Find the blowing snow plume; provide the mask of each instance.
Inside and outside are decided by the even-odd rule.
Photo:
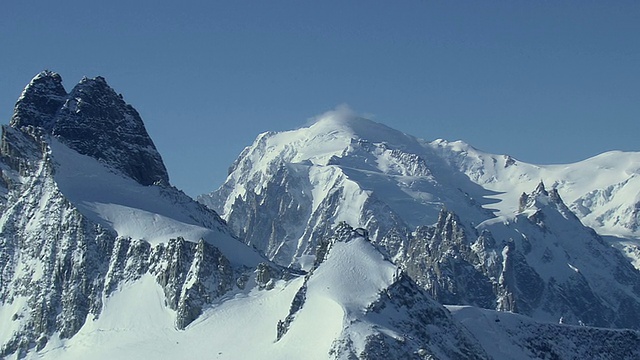
[[[324,120],[329,120],[334,121],[337,123],[348,123],[349,120],[360,117],[347,103],[343,103],[338,105],[333,109],[320,114],[313,117],[309,118],[306,125],[310,126]]]

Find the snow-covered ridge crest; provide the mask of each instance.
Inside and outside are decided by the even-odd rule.
[[[542,180],[551,188],[557,190],[568,206],[581,220],[584,224],[593,228],[601,235],[609,235],[624,238],[640,238],[640,213],[637,209],[640,202],[640,152],[611,151],[571,164],[544,165],[528,164],[507,155],[497,155],[486,153],[462,142],[448,142],[440,139],[429,144],[440,157],[453,167],[468,176],[470,180],[488,190],[497,192],[491,198],[497,200],[487,207],[496,210],[498,215],[513,214],[517,210],[519,194],[530,191]]]
[[[259,135],[252,145],[244,149],[240,156],[231,167],[228,182],[240,184],[242,179],[249,179],[253,183],[258,184],[264,181],[264,176],[272,173],[274,168],[283,163],[297,163],[321,166],[330,165],[332,160],[336,157],[342,157],[349,148],[351,144],[360,140],[375,144],[384,144],[389,148],[419,147],[417,139],[383,125],[359,116],[345,104],[335,109],[310,119],[307,126],[294,130],[277,133],[273,132],[267,132]],[[243,191],[250,190],[260,194],[261,187],[257,184],[255,188],[238,190],[238,195],[242,197]]]
[[[303,349],[316,347],[309,340],[318,344],[318,338],[312,339],[302,334],[312,332],[320,336],[331,335],[332,342],[322,341],[330,358],[384,359],[416,358],[420,359],[443,358],[488,359],[484,351],[462,327],[452,322],[448,312],[423,292],[370,242],[367,231],[361,228],[355,229],[345,223],[341,223],[336,227],[334,236],[321,242],[315,265],[294,297],[288,317],[278,323],[278,342],[284,346]]]

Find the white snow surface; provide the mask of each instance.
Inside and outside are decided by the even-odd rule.
[[[498,200],[485,207],[497,210],[497,215],[511,215],[518,209],[518,198],[524,192],[530,193],[541,180],[550,188],[556,188],[564,201],[586,226],[593,227],[599,234],[640,239],[640,229],[634,228],[632,217],[637,216],[637,205],[640,201],[640,152],[632,152],[610,151],[576,163],[551,165],[538,165],[521,162],[506,155],[494,155],[479,150],[461,141],[451,142],[437,140],[429,144],[445,160],[468,176],[470,180],[495,193],[487,198]]]
[[[146,276],[139,280],[121,289],[106,300],[103,312],[98,319],[88,320],[84,327],[72,338],[52,340],[42,351],[29,354],[31,359],[153,359],[180,359],[186,356],[196,359],[257,359],[282,358],[288,349],[275,342],[277,321],[285,317],[288,311],[290,302],[302,280],[298,278],[288,283],[278,282],[272,291],[260,291],[255,289],[248,293],[238,293],[234,296],[223,300],[182,331],[174,327],[175,313],[165,306],[162,290],[153,277]],[[316,355],[308,358],[323,358]],[[308,349],[312,356],[314,349]]]
[[[173,238],[181,237],[188,241],[196,242],[202,239],[211,243],[225,253],[232,262],[244,265],[253,266],[265,259],[233,237],[212,212],[203,212],[197,203],[174,188],[157,186],[144,186],[112,169],[91,157],[79,154],[54,138],[50,138],[51,155],[56,165],[55,180],[59,190],[82,214],[91,220],[115,231],[118,236],[144,240],[153,245],[164,243]]]
[[[440,210],[444,204],[450,205],[460,214],[472,213],[476,219],[482,211],[467,206],[468,196],[456,188],[452,189],[438,183],[431,172],[435,170],[444,182],[460,182],[444,166],[442,161],[428,163],[429,169],[411,155],[417,155],[425,159],[434,158],[421,140],[383,125],[338,109],[320,116],[313,125],[295,130],[277,133],[269,132],[259,135],[254,144],[243,151],[223,187],[231,190],[219,210],[222,217],[227,219],[237,198],[245,198],[248,190],[260,195],[266,187],[268,182],[281,166],[293,166],[307,168],[295,174],[303,179],[300,183],[309,184],[309,189],[304,190],[312,196],[313,212],[332,190],[343,189],[343,200],[337,214],[331,219],[334,225],[341,221],[346,221],[354,227],[361,227],[366,225],[361,214],[364,204],[373,194],[412,226],[434,223]]]
[[[563,200],[585,225],[591,227],[625,253],[637,265],[640,261],[640,153],[612,151],[573,164],[551,165],[538,165],[521,162],[507,155],[494,155],[479,150],[461,141],[449,142],[444,140],[424,141],[372,121],[358,117],[348,110],[340,109],[319,116],[312,125],[295,130],[278,133],[269,132],[260,135],[254,144],[244,150],[221,190],[225,197],[220,208],[222,217],[228,220],[233,205],[239,197],[245,199],[247,189],[260,194],[281,166],[296,166],[302,170],[296,171],[297,183],[305,184],[304,194],[310,194],[313,213],[327,196],[340,188],[343,192],[338,212],[330,215],[331,226],[345,220],[354,227],[368,227],[362,210],[367,200],[373,197],[383,203],[410,227],[434,224],[441,209],[445,207],[466,221],[475,225],[488,221],[508,222],[516,216],[521,193],[531,193],[542,180],[549,189],[556,188]]]
[[[97,319],[89,319],[82,329],[71,339],[52,339],[42,351],[29,353],[28,359],[125,359],[178,359],[186,357],[200,359],[328,359],[331,346],[350,322],[364,315],[366,306],[377,299],[379,291],[391,285],[395,279],[397,268],[389,262],[364,238],[356,238],[348,242],[335,243],[326,259],[308,281],[306,301],[303,307],[297,314],[288,331],[280,340],[276,341],[277,322],[287,316],[293,297],[305,281],[303,276],[289,281],[278,281],[273,290],[251,290],[237,292],[222,299],[183,331],[174,328],[175,312],[166,307],[162,290],[153,277],[146,275],[135,282],[126,284],[105,300],[104,310]],[[357,334],[349,334],[356,340],[365,338],[375,326],[363,324]]]

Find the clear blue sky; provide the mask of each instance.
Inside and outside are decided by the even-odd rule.
[[[15,102],[26,83],[40,70],[49,69],[61,73],[68,91],[84,76],[102,76],[141,114],[168,167],[173,184],[193,196],[213,190],[221,184],[232,161],[261,131],[294,129],[305,124],[307,119],[344,103],[382,123],[427,140],[463,140],[487,152],[511,155],[523,161],[546,164],[578,161],[610,149],[640,151],[640,2],[636,1],[246,1],[71,1],[4,1],[0,7],[0,123],[8,123]]]

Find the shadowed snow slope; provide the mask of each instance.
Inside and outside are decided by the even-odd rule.
[[[463,306],[447,306],[454,318],[462,323],[475,337],[487,351],[490,356],[495,360],[528,359],[594,359],[635,359],[640,358],[640,333],[630,330],[617,330],[536,322],[530,318],[512,313],[495,311]]]
[[[122,175],[90,157],[77,153],[51,137],[51,156],[56,168],[54,179],[63,196],[89,219],[115,231],[118,236],[147,241],[152,245],[165,242],[172,238],[181,237],[188,241],[195,242],[204,239],[231,256],[238,263],[249,266],[264,260],[232,236],[223,221],[213,212],[205,208],[174,188],[167,186],[143,186],[132,179]]]

